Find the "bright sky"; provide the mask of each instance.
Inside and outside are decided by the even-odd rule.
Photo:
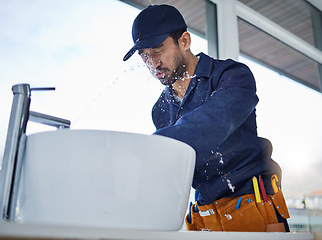
[[[11,86],[20,83],[28,83],[33,87],[57,87],[55,92],[32,92],[31,110],[71,120],[73,129],[92,129],[113,130],[149,134],[155,132],[151,117],[151,109],[163,87],[157,80],[151,77],[137,54],[126,62],[121,61],[124,55],[132,46],[131,31],[132,23],[139,11],[119,1],[113,0],[74,0],[70,1],[58,0],[0,0],[0,112],[0,156],[2,160],[12,100]],[[286,198],[300,197],[322,187],[322,146],[322,103],[321,94],[305,87],[246,59],[241,58],[252,70],[257,81],[260,102],[257,108],[258,134],[271,140],[274,148],[273,157],[281,166],[284,172],[283,186]],[[193,35],[192,51],[196,54],[207,49],[205,40]],[[54,129],[30,122],[27,133]]]

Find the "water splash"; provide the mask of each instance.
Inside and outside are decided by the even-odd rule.
[[[221,153],[220,152],[216,152],[216,156],[220,164],[224,164],[223,157]]]
[[[233,192],[235,191],[235,186],[232,185],[230,180],[226,178],[226,181],[230,190]]]
[[[227,178],[225,173],[222,169],[216,168],[216,169],[218,173],[218,175],[220,175],[222,179],[222,181],[227,183],[228,188],[233,192],[235,191],[235,186],[233,186],[230,180],[230,179]],[[216,159],[218,159],[218,161],[222,166],[224,163],[223,156],[221,152],[219,152],[219,147],[217,147],[217,150],[211,150],[211,152],[214,156],[215,154]]]
[[[109,91],[112,91],[115,87],[118,82],[124,79],[128,79],[131,74],[133,75],[133,71],[136,74],[142,74],[142,77],[148,81],[149,83],[153,83],[153,84],[155,88],[155,78],[152,77],[149,73],[146,66],[143,62],[139,61],[139,62],[135,61],[137,62],[130,63],[130,65],[126,67],[121,69],[118,73],[112,74],[116,77],[111,76],[107,76],[108,80],[104,81],[104,84],[99,86],[97,89],[99,89],[98,93],[91,98],[75,118],[75,119],[70,122],[72,122],[71,127],[72,128],[81,120],[86,116],[95,105],[101,99],[109,94]],[[157,88],[161,91],[162,89],[160,84]],[[94,80],[96,79],[89,79],[89,81]]]
[[[219,151],[211,150],[211,152],[214,156],[215,154],[215,157],[219,160],[217,161],[221,164],[224,164],[222,152],[221,154]]]

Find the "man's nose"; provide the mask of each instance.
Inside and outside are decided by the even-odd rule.
[[[156,69],[161,65],[161,60],[160,59],[157,59],[156,61],[155,59],[154,66]]]

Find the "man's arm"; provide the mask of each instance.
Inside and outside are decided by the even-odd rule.
[[[223,71],[219,80],[214,79],[214,84],[219,84],[215,91],[211,95],[207,102],[193,111],[184,115],[173,125],[157,130],[155,134],[166,136],[185,142],[197,150],[205,151],[208,146],[218,146],[222,143],[245,121],[255,108],[258,101],[256,93],[255,81],[252,74],[248,68],[244,64],[235,63],[227,68]]]

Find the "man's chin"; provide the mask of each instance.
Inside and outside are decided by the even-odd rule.
[[[172,85],[172,84],[176,82],[176,79],[172,79],[162,78],[158,78],[161,83],[166,86]]]

